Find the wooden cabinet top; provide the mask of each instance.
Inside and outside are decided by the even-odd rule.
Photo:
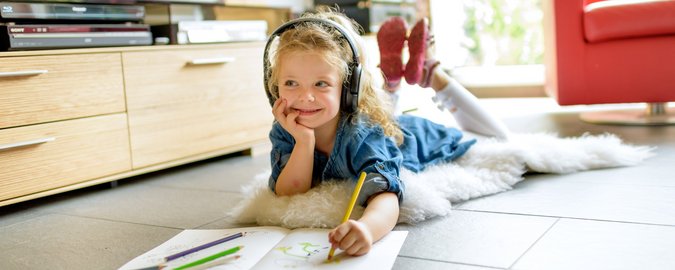
[[[252,42],[242,42],[224,43],[202,44],[178,45],[163,45],[141,46],[111,47],[83,48],[64,49],[44,50],[16,51],[0,52],[0,58],[7,57],[29,56],[46,55],[80,54],[112,52],[124,52],[143,51],[166,50],[187,50],[217,48],[227,48],[248,47],[263,43],[263,41],[256,41]]]

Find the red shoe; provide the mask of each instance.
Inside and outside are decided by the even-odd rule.
[[[397,89],[404,74],[402,59],[402,54],[404,45],[406,38],[406,31],[407,27],[405,21],[400,17],[392,17],[382,24],[377,34],[377,39],[380,55],[380,64],[379,66],[384,75],[387,88],[392,89]]]
[[[429,29],[428,20],[425,18],[416,23],[410,33],[408,39],[409,59],[404,70],[406,81],[410,84],[418,84],[422,79],[425,64],[427,45],[430,40],[429,35]]]

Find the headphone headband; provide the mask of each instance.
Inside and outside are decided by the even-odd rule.
[[[361,66],[359,58],[359,52],[354,41],[343,26],[333,21],[324,19],[314,18],[298,18],[285,23],[276,29],[269,37],[266,44],[263,57],[264,79],[264,87],[271,106],[276,99],[273,97],[268,85],[271,74],[269,56],[269,50],[275,38],[279,36],[286,31],[292,29],[305,22],[310,22],[328,26],[338,31],[347,42],[352,52],[352,63],[350,66],[350,73],[343,84],[342,105],[343,111],[352,112],[356,110],[360,84],[361,70]]]

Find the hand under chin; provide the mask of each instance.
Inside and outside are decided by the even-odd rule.
[[[310,120],[302,119],[298,119],[296,122],[300,125],[301,125],[308,128],[313,129],[315,128],[315,124],[313,124]]]

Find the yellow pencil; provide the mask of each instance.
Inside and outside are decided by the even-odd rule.
[[[352,211],[355,205],[356,201],[366,177],[366,173],[365,172],[361,172],[357,183],[352,194],[350,202],[341,223],[340,224],[344,223],[344,222],[348,221]],[[331,260],[333,256],[335,251],[335,247],[331,247],[330,251],[329,252],[327,260]]]

